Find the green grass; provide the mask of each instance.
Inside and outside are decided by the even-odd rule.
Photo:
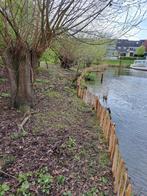
[[[99,195],[99,192],[97,188],[94,187],[92,188],[87,192],[82,195],[83,196],[94,196]]]
[[[16,140],[24,137],[27,136],[28,133],[27,132],[23,130],[24,131],[19,132],[15,132],[11,134],[11,138],[14,140]]]
[[[76,141],[73,137],[69,137],[67,141],[64,143],[62,145],[63,148],[66,148],[70,151],[74,151],[76,147],[77,143],[76,145]],[[77,158],[77,157],[76,156],[76,158]]]
[[[3,93],[0,93],[0,97],[9,98],[10,96],[10,94],[5,92],[1,92]]]
[[[108,182],[108,178],[103,176],[102,178],[101,176],[101,181],[103,184],[107,184]]]
[[[51,98],[61,98],[62,96],[58,91],[52,90],[50,90],[46,92],[46,96],[50,97]]]
[[[107,153],[105,152],[101,152],[99,156],[99,163],[101,167],[103,167],[108,166],[109,162],[109,157]]]
[[[118,60],[106,60],[101,63],[106,64],[107,64],[111,66],[120,66],[120,62],[121,62],[122,67],[123,66],[126,66],[127,67],[131,65],[134,61],[133,59],[128,59],[124,60],[124,59],[120,61],[119,58]]]
[[[69,138],[66,144],[67,144],[67,147],[70,148],[70,149],[75,147],[76,145],[76,140],[74,138],[70,137]]]
[[[35,83],[39,83],[44,84],[49,83],[49,80],[43,79],[37,79],[36,78]]]
[[[36,73],[42,73],[47,71],[47,68],[45,64],[41,62],[40,61],[40,66],[36,68]],[[36,80],[35,81],[36,83]]]
[[[4,196],[9,189],[10,189],[9,185],[8,185],[5,183],[1,184],[0,185],[0,196]]]
[[[64,192],[63,195],[64,196],[72,196],[72,195],[71,191],[66,191],[68,192]]]
[[[1,84],[5,83],[6,79],[5,78],[1,78],[0,76],[0,84]]]
[[[65,177],[63,175],[59,175],[58,177],[57,175],[57,182],[59,185],[63,185],[65,181]]]

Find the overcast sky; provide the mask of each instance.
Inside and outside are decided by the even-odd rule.
[[[147,40],[147,20],[145,20],[145,21],[141,23],[138,27],[134,29],[130,32],[121,38],[127,39],[134,40],[139,40],[144,39],[142,40]]]
[[[123,12],[116,11],[116,15],[117,13],[118,14],[118,18],[117,15],[115,17],[118,22],[119,25],[118,26],[116,24],[116,33],[118,30],[117,38],[121,39],[138,40],[142,40],[140,39],[147,40],[147,0],[122,0],[123,4],[121,4],[121,9],[118,7]],[[121,23],[123,28],[124,26],[124,31],[122,27],[122,32],[120,31],[119,30],[119,26],[121,26]],[[115,1],[117,2],[117,0],[112,0]],[[114,6],[115,8],[115,3]],[[111,7],[110,10],[111,12]],[[123,35],[123,31],[124,33]],[[121,0],[120,1],[121,3]],[[113,24],[112,25],[113,27]],[[126,33],[127,32],[129,33]]]
[[[147,40],[147,1],[144,6],[144,11],[142,7],[143,12],[141,13],[145,13],[143,18],[144,18],[142,22],[140,22],[140,24],[136,27],[134,28],[128,33],[122,37],[122,38],[126,39],[124,38],[131,40]],[[132,9],[131,13],[132,13],[135,11]]]

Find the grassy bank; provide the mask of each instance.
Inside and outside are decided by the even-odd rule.
[[[9,86],[6,72],[3,70],[0,71],[0,77],[4,79],[0,83],[1,94],[0,99],[0,108],[1,106],[0,116],[1,120],[0,125],[0,139],[0,167],[1,171],[0,180],[0,195],[13,195],[18,196],[22,195],[35,196],[43,195],[62,196],[102,196],[106,195],[109,196],[114,195],[112,182],[111,165],[108,155],[107,148],[97,121],[95,113],[76,96],[76,91],[73,87],[72,81],[75,76],[75,72],[70,70],[62,70],[59,66],[51,65],[48,70],[42,67],[38,71],[38,75],[34,84],[35,94],[35,103],[31,117],[24,127],[24,130],[19,131],[18,124],[22,122],[23,116],[21,112],[9,108],[9,96],[4,98],[4,94],[9,94]]]
[[[135,61],[131,59],[125,59],[127,60],[123,59],[121,60],[106,60],[101,63],[111,66],[120,66],[121,65],[125,67],[128,67]]]

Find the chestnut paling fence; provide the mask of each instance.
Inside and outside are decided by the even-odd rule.
[[[112,172],[114,180],[114,191],[117,195],[118,196],[131,196],[133,192],[132,190],[132,186],[130,182],[130,181],[124,161],[120,153],[118,141],[116,134],[115,127],[114,123],[113,123],[107,110],[101,105],[99,100],[98,97],[97,97],[91,93],[84,87],[82,87],[81,82],[81,80],[83,80],[84,73],[86,72],[86,69],[79,78],[77,82],[77,93],[78,97],[82,98],[85,103],[89,104],[95,109],[97,117],[99,121],[105,137],[108,143],[110,158],[112,162]]]

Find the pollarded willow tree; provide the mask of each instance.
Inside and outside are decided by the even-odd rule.
[[[143,18],[140,11],[129,14],[130,9],[135,3],[135,10],[140,10],[141,2],[142,0],[91,0],[0,0],[0,54],[8,70],[11,87],[11,95],[12,105],[16,107],[23,105],[32,106],[33,100],[33,95],[32,84],[34,71],[43,52],[50,46],[53,39],[62,34],[67,32],[71,35],[74,36],[79,33],[101,36],[101,32],[109,26],[109,31],[112,36],[112,29],[110,25],[121,26],[121,32],[124,32],[125,29],[129,29],[131,23],[137,24],[138,22],[137,18]],[[117,20],[123,13],[123,18],[118,25]],[[120,25],[125,22],[125,25]]]
[[[91,39],[85,38],[85,39],[81,37],[79,38],[70,37],[67,33],[67,35],[64,34],[64,35],[59,36],[53,43],[51,46],[52,50],[53,50],[60,61],[60,64],[62,68],[67,68],[67,69],[75,65],[82,64],[89,65],[89,66],[93,63],[94,63],[98,64],[101,59],[104,58],[104,57],[106,53],[106,46],[113,40],[104,40],[106,39],[99,40],[101,39],[98,40],[90,38]]]
[[[75,65],[77,62],[79,58],[79,49],[81,45],[81,42],[78,41],[74,38],[69,36],[69,35],[64,34],[60,36],[53,42],[53,43],[51,47],[53,51],[54,51],[60,62],[61,67],[63,68],[67,68],[67,69]]]

